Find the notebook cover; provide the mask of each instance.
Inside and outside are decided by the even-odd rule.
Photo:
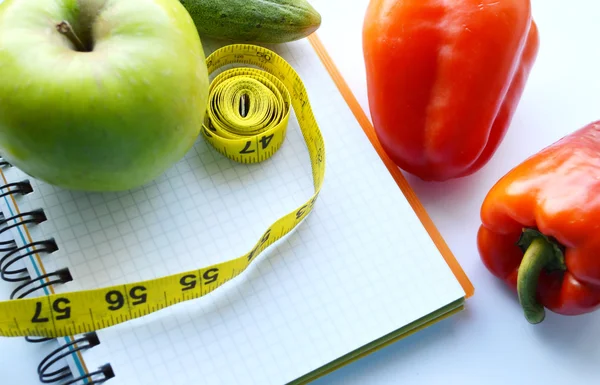
[[[289,385],[303,385],[313,381],[367,356],[396,342],[449,317],[463,310],[464,308],[464,299],[454,302],[397,330],[355,351],[349,353],[332,362],[316,371],[307,374],[288,384]]]

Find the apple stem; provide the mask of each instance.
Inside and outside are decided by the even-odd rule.
[[[89,51],[79,38],[74,31],[74,30],[68,21],[61,21],[56,27],[57,31],[64,35],[75,45],[77,50],[83,52]]]

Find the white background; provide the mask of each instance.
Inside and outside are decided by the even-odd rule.
[[[441,384],[446,383],[498,385],[535,383],[542,384],[598,384],[600,373],[600,312],[573,318],[548,313],[545,321],[537,326],[529,325],[523,318],[517,301],[481,264],[476,247],[476,232],[479,225],[479,208],[487,192],[496,180],[525,158],[570,132],[600,118],[600,3],[595,0],[532,0],[533,14],[540,31],[540,51],[523,97],[507,135],[493,159],[481,170],[470,177],[443,183],[425,183],[413,178],[408,179],[433,220],[475,286],[475,295],[468,302],[466,311],[369,356],[322,379],[316,384],[404,384]],[[312,0],[323,16],[323,25],[318,33],[361,105],[368,111],[361,37],[362,20],[369,0]]]
[[[532,0],[533,11],[540,30],[541,42],[540,52],[523,97],[509,131],[495,156],[481,171],[467,178],[443,183],[423,183],[413,178],[409,180],[445,239],[475,285],[476,293],[469,301],[466,311],[386,348],[319,380],[315,384],[436,384],[449,383],[494,385],[535,383],[544,384],[597,384],[600,373],[600,312],[580,317],[565,317],[549,313],[541,325],[529,325],[523,318],[517,301],[481,264],[476,250],[475,237],[479,221],[479,207],[486,193],[496,180],[525,158],[570,132],[600,117],[600,24],[597,20],[600,4],[595,0]],[[366,110],[367,102],[360,35],[366,0],[311,0],[323,17],[323,25],[318,33],[362,105]],[[0,372],[5,384],[36,384],[35,366],[44,353],[17,339],[1,339]],[[7,298],[6,285],[0,285],[0,298]]]

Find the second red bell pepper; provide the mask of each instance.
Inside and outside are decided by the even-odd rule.
[[[371,0],[366,11],[363,28],[363,48],[366,70],[369,106],[375,131],[385,151],[399,167],[423,179],[440,181],[472,174],[486,164],[496,151],[508,128],[537,55],[539,43],[538,30],[532,18],[529,0],[474,0],[452,1],[428,0]]]
[[[481,223],[477,239],[479,251],[483,262],[493,275],[503,280],[517,292],[527,320],[532,323],[540,323],[545,317],[544,307],[558,314],[575,315],[587,313],[600,309],[600,121],[585,126],[542,150],[518,165],[501,178],[489,191],[481,207]]]

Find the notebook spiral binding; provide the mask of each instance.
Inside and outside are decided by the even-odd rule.
[[[17,262],[39,253],[50,254],[58,250],[58,246],[55,240],[51,238],[32,242],[19,247],[14,239],[6,241],[0,241],[0,270],[0,279],[19,284],[11,293],[10,299],[20,299],[52,285],[64,284],[73,280],[69,269],[65,268],[44,274],[38,277],[31,277],[26,267],[13,267]],[[59,385],[96,385],[104,383],[115,376],[114,372],[110,364],[103,365],[95,371],[76,377],[68,365],[64,365],[57,369],[53,368],[63,359],[74,353],[92,348],[100,344],[99,338],[94,331],[83,335],[59,347],[50,353],[39,363],[37,371],[40,382],[45,384],[56,383],[66,380]],[[0,235],[13,228],[31,223],[38,224],[48,220],[42,208],[14,215],[7,218],[4,214],[0,212]],[[33,192],[33,188],[28,180],[0,185],[0,198],[12,195],[26,195]],[[25,340],[31,343],[41,343],[53,340],[55,338],[33,337],[27,336]],[[5,168],[13,166],[0,156],[0,167]],[[17,219],[21,220],[9,226],[9,223]]]

